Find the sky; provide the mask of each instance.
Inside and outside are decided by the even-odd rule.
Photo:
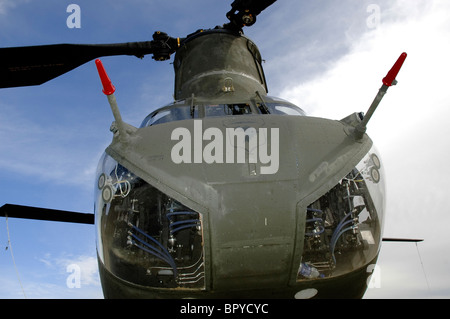
[[[450,292],[450,236],[446,233],[450,219],[448,204],[450,171],[447,167],[450,157],[450,92],[446,87],[448,83],[450,47],[450,3],[446,0],[333,0],[299,1],[279,0],[258,17],[257,24],[243,31],[258,45],[261,52],[270,95],[284,98],[302,107],[309,115],[339,120],[354,112],[366,111],[381,85],[381,80],[402,52],[407,52],[408,56],[397,78],[398,85],[390,88],[368,125],[368,133],[380,152],[386,175],[387,191],[384,237],[423,238],[422,243],[383,243],[372,287],[367,292],[364,298],[450,298]],[[95,171],[98,160],[112,138],[109,128],[113,118],[92,61],[41,86],[0,90],[0,205],[7,203],[93,213]],[[114,1],[0,0],[0,47],[64,43],[112,43],[150,40],[155,30],[182,37],[200,28],[209,28],[226,22],[225,14],[230,8],[231,0]],[[94,226],[50,222],[0,218],[0,298],[103,298],[97,267]],[[142,61],[132,56],[101,58],[116,88],[116,97],[124,120],[136,127],[150,111],[172,101],[173,87],[173,67],[170,61],[156,63],[147,55]],[[80,28],[68,28],[67,19],[71,13],[66,11],[70,4],[77,4],[81,10]]]

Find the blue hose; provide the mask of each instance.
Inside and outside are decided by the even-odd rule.
[[[340,230],[342,228],[345,221],[352,213],[353,212],[349,212],[349,213],[345,215],[343,219],[340,221],[335,230],[333,233],[332,238],[331,236],[331,241],[332,243],[336,235]]]
[[[139,248],[146,252],[151,254],[160,259],[168,263],[172,268],[174,273],[174,276],[176,279],[177,275],[177,268],[172,258],[172,262],[155,253],[154,251],[147,249],[147,248],[140,245],[133,241],[132,240],[133,245],[134,245]],[[151,247],[147,245],[145,245],[148,247]]]
[[[183,220],[171,223],[170,226],[173,226],[181,224],[191,223],[195,223],[195,224],[199,222],[199,220],[197,219],[191,219],[187,220]]]
[[[151,236],[147,234],[138,228],[136,226],[132,225],[133,229],[137,230],[138,232],[146,237],[158,245],[164,252],[166,254],[170,256],[170,255],[166,248],[158,241]]]
[[[334,253],[335,247],[336,244],[338,239],[339,239],[341,235],[349,230],[353,230],[355,227],[356,226],[351,226],[347,228],[346,228],[340,232],[339,232],[334,241],[335,242],[331,242],[330,249],[332,256],[334,264],[336,264],[336,261]]]
[[[134,225],[131,227],[159,246],[162,250],[163,251],[158,252],[155,248],[146,242],[142,240],[133,234],[131,234],[134,238],[138,239],[143,244],[161,254],[169,260],[162,258],[161,259],[167,262],[173,267],[174,271],[175,274],[176,272],[176,266],[175,262],[170,254],[166,248],[158,241],[151,236],[147,234]],[[156,256],[156,255],[152,253],[152,254]]]
[[[166,214],[166,215],[170,222],[171,222],[169,226],[171,235],[183,229],[194,227],[198,226],[200,222],[199,219],[190,219],[173,222],[172,223],[171,217],[175,215],[197,215],[198,213],[187,211],[183,211],[185,212],[171,212]],[[174,228],[172,227],[179,225],[183,225],[181,224],[190,224],[188,225],[181,226]]]
[[[197,224],[187,224],[189,225],[184,225],[170,230],[171,234],[175,233],[183,229],[185,229],[195,227],[199,225]]]
[[[148,243],[138,237],[134,234],[130,233],[131,236],[151,250],[145,249],[143,248],[146,248],[139,245],[134,241],[132,241],[133,244],[160,259],[166,262],[170,265],[175,269],[176,267],[175,263],[173,259],[170,255],[166,255],[162,253],[164,252],[159,251]]]

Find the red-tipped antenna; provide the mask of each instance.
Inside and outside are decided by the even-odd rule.
[[[102,62],[98,59],[95,60],[96,65],[103,87],[103,92],[107,97],[109,103],[115,120],[111,126],[111,130],[114,134],[114,136],[119,136],[119,138],[125,138],[128,134],[125,129],[125,125],[122,119],[116,99],[114,94],[115,88],[112,83],[106,72]]]
[[[406,58],[407,55],[404,51],[397,60],[394,65],[387,74],[382,80],[383,84],[379,90],[377,95],[373,101],[367,112],[364,116],[361,122],[355,127],[354,133],[356,139],[361,139],[366,131],[366,127],[368,122],[384,96],[390,86],[397,84],[396,77],[400,70]]]
[[[106,95],[110,95],[114,93],[115,92],[115,88],[110,79],[101,61],[102,60],[96,59],[95,61],[97,68],[103,87],[103,93]]]
[[[396,80],[395,79],[401,68],[407,56],[407,53],[403,52],[398,59],[394,65],[391,69],[383,79],[382,81],[384,85],[389,86],[395,85],[396,84]]]

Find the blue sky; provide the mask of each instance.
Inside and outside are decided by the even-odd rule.
[[[256,25],[244,32],[256,42],[262,54],[270,95],[282,97],[299,105],[310,115],[339,119],[357,111],[366,111],[381,84],[381,79],[403,50],[409,54],[398,78],[400,84],[391,88],[369,124],[368,132],[381,152],[388,180],[387,215],[385,222],[385,236],[426,238],[421,244],[383,244],[379,260],[378,287],[368,290],[366,298],[450,298],[449,254],[450,240],[445,228],[449,219],[447,206],[449,171],[449,95],[447,85],[450,27],[450,4],[444,0],[344,0],[296,1],[278,0],[270,9],[259,16]],[[0,202],[85,212],[92,212],[95,169],[99,158],[111,139],[109,127],[113,119],[92,61],[71,72],[41,86],[0,90],[0,182],[2,186]],[[231,1],[182,0],[164,1],[112,1],[0,0],[0,43],[1,47],[61,43],[107,43],[150,40],[154,31],[161,30],[173,36],[184,36],[200,28],[209,28],[226,22],[225,13],[229,10]],[[8,223],[15,260],[26,296],[30,298],[103,298],[98,276],[93,226],[9,219]],[[169,61],[157,63],[148,56],[142,60],[126,56],[102,58],[103,62],[117,90],[116,95],[124,120],[135,126],[152,110],[171,101],[173,90],[173,68]],[[9,251],[5,219],[1,218],[0,226],[0,298],[24,298]],[[66,24],[68,4],[77,3],[81,9],[81,29],[69,29]],[[76,264],[81,268],[81,288],[69,288],[67,266]],[[373,24],[371,6],[379,8],[380,20]]]

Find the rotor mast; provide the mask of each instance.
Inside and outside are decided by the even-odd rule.
[[[158,31],[153,34],[153,41],[104,44],[61,44],[0,48],[0,88],[4,88],[39,85],[44,83],[74,69],[94,59],[106,56],[123,55],[133,55],[141,58],[151,53],[154,60],[165,61],[183,45],[183,38],[173,38],[162,32]],[[222,27],[234,32],[241,33],[244,26],[250,26],[255,23],[257,15],[277,0],[236,0],[231,4],[232,8],[227,14],[227,18],[231,21]]]
[[[208,99],[218,99],[225,98],[229,100],[248,99],[249,96],[255,96],[255,92],[266,95],[268,91],[262,65],[261,55],[256,45],[246,37],[226,29],[213,29],[197,33],[185,40],[182,48],[177,51],[174,61],[175,79],[175,87],[174,94],[175,100],[187,99],[193,96]]]

